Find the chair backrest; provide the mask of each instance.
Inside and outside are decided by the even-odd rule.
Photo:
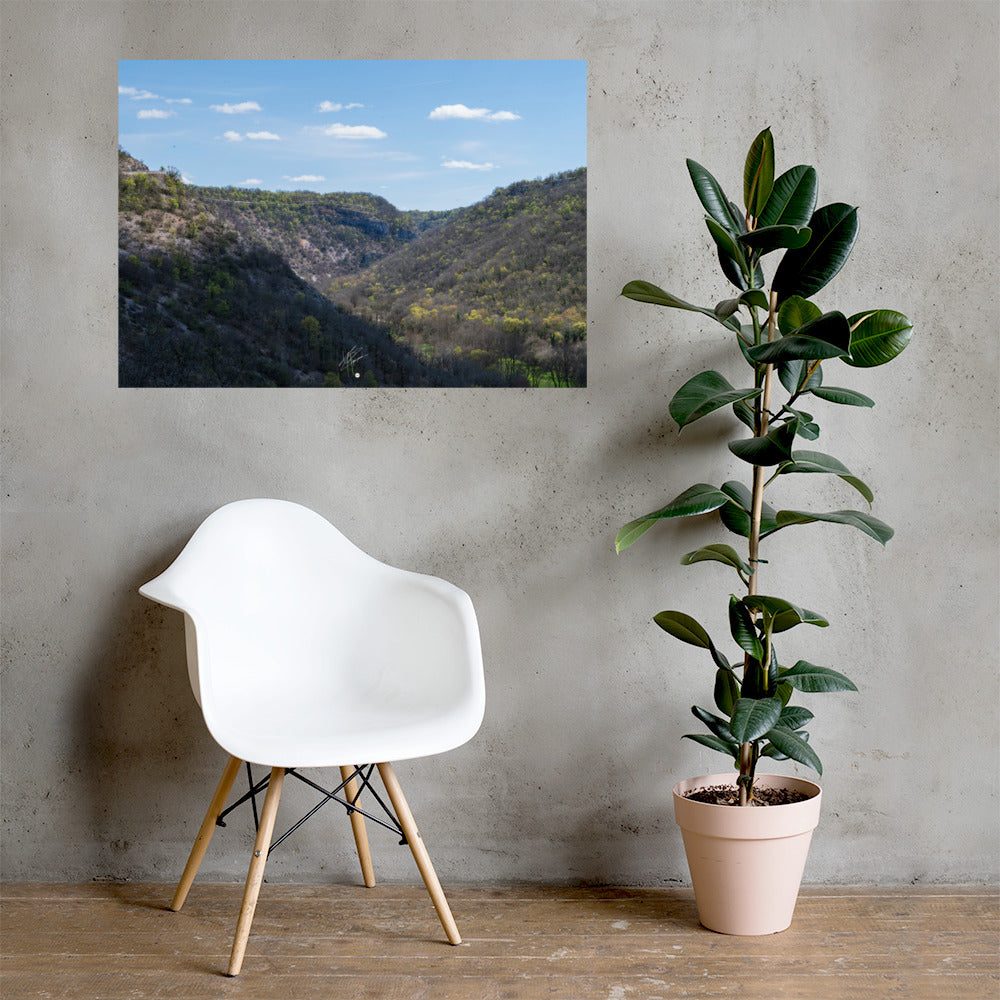
[[[482,658],[475,615],[469,596],[444,580],[395,568],[367,555],[320,515],[298,504],[277,500],[256,499],[233,502],[217,510],[204,521],[169,568],[139,589],[141,594],[185,613],[188,661],[192,689],[216,738],[226,747],[225,733],[244,727],[234,714],[253,712],[244,696],[249,689],[271,686],[280,701],[283,686],[293,684],[323,700],[334,698],[360,710],[370,706],[401,707],[410,714],[461,707],[463,742],[479,727],[484,703]]]

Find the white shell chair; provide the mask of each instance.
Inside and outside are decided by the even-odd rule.
[[[486,705],[479,628],[469,595],[442,579],[393,568],[363,553],[321,516],[297,503],[255,498],[229,504],[210,514],[167,570],[139,589],[142,595],[184,613],[189,678],[210,734],[231,755],[196,839],[170,909],[182,906],[243,761],[271,767],[229,965],[229,976],[239,975],[273,831],[284,774],[291,768],[338,766],[348,803],[356,800],[359,762],[376,765],[398,821],[451,944],[460,944],[460,934],[390,763],[448,751],[468,741],[480,727]],[[363,814],[348,808],[366,886],[375,885]]]

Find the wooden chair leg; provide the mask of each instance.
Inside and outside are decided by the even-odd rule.
[[[360,812],[351,811],[350,819],[361,866],[365,886],[370,888],[375,886],[375,878],[364,818]],[[357,793],[357,787],[353,776],[354,768],[350,766],[340,766],[341,780],[346,782],[344,789],[345,795],[348,800],[353,802]]]
[[[379,772],[421,875],[450,943],[454,945],[461,945],[461,937],[445,896],[391,764],[387,762],[377,764]]]
[[[263,806],[240,911],[228,969],[228,976],[239,976],[245,952],[272,836],[285,770],[280,767],[272,767]]]
[[[217,788],[196,838],[170,907],[174,911],[180,910],[192,884],[212,838],[217,819],[224,807],[230,791],[242,762],[239,758],[231,756],[226,765]]]

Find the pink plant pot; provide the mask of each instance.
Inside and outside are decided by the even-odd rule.
[[[679,782],[673,789],[675,819],[682,833],[701,924],[712,930],[733,935],[764,935],[783,931],[791,922],[811,839],[820,814],[821,788],[806,779],[776,775],[757,775],[756,782],[760,787],[791,788],[811,796],[798,803],[761,807],[726,806],[699,802],[686,798],[684,794],[700,787],[736,783],[733,772],[698,777]]]

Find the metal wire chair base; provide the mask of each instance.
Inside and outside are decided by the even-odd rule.
[[[345,807],[348,815],[356,811],[368,820],[399,835],[401,847],[407,845],[407,839],[396,815],[377,792],[370,780],[375,769],[375,764],[353,765],[353,772],[332,790],[328,790],[291,767],[285,772],[322,794],[323,798],[269,846],[268,855],[286,839],[329,802],[336,802]],[[255,830],[259,829],[259,818],[257,806],[257,796],[266,790],[270,781],[270,771],[261,779],[255,781],[251,765],[248,761],[246,767],[249,790],[219,814],[216,820],[216,826],[226,827],[225,819],[232,811],[249,801],[252,808]],[[356,805],[366,788],[380,808],[384,818],[374,815]],[[348,798],[345,788],[352,780],[358,783],[353,797]]]

